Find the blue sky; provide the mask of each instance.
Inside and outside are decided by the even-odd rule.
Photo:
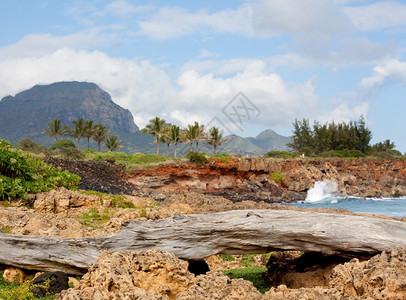
[[[158,116],[170,122],[184,126],[195,121],[222,126],[226,132],[246,136],[253,136],[265,129],[273,129],[281,134],[290,135],[294,119],[306,118],[322,122],[358,120],[362,113],[373,133],[373,143],[389,139],[395,143],[400,151],[406,152],[404,116],[406,109],[406,1],[329,0],[175,1],[85,0],[80,1],[2,0],[0,14],[0,96],[13,95],[34,85],[73,80],[94,82],[111,94],[114,101],[133,113],[136,124],[142,127],[153,117]],[[223,108],[233,105],[239,113],[241,122]],[[244,103],[253,110],[240,110]],[[234,98],[241,91],[246,98]]]

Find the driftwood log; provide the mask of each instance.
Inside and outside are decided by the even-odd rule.
[[[115,235],[86,238],[62,238],[0,234],[0,263],[27,269],[44,270],[58,270],[73,274],[83,274],[96,260],[102,251],[144,250],[154,248],[173,253],[181,258],[191,260],[204,258],[216,254],[232,254],[261,253],[278,250],[296,250],[318,252],[348,256],[370,256],[398,246],[406,246],[406,223],[394,220],[362,216],[283,210],[240,210],[209,214],[187,215],[176,215],[170,218],[146,222],[132,221],[125,224],[120,232]]]

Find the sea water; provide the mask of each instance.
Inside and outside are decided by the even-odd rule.
[[[339,197],[336,195],[338,186],[336,182],[328,181],[324,181],[320,182],[316,182],[313,188],[309,189],[305,200],[290,204],[294,206],[306,208],[322,208],[345,209],[353,212],[360,213],[378,214],[401,218],[406,216],[406,197],[398,198],[373,198],[343,197]]]

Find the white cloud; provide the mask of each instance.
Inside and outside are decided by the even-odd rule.
[[[358,6],[349,6],[344,8],[345,15],[348,15],[352,22],[359,30],[364,31],[376,31],[389,28],[391,27],[406,26],[406,5],[395,1],[380,1],[371,4]]]
[[[372,76],[363,79],[359,86],[360,88],[367,97],[375,93],[377,90],[385,85],[400,83],[406,84],[406,62],[402,62],[398,60],[394,59],[390,59],[385,61],[373,68],[373,72]]]
[[[251,19],[250,14],[250,10],[244,6],[238,10],[226,10],[216,13],[210,14],[205,10],[201,10],[194,12],[190,12],[185,9],[178,7],[163,7],[158,10],[156,14],[149,19],[138,23],[140,29],[139,33],[147,36],[152,39],[163,40],[179,37],[197,32],[202,32],[206,30],[225,33],[234,33],[238,32],[251,36],[249,20]]]
[[[66,47],[77,49],[85,49],[94,48],[95,46],[99,46],[106,42],[108,39],[102,35],[100,35],[100,28],[93,28],[93,29],[71,34],[64,36],[55,36],[48,34],[33,34],[25,36],[19,41],[16,43],[0,48],[0,60],[17,57],[40,57],[44,55],[52,53],[61,48]]]
[[[210,13],[206,10],[191,12],[185,9],[177,7],[162,7],[153,15],[143,21],[139,22],[140,34],[146,35],[152,39],[170,39],[194,33],[208,31],[219,33],[241,34],[248,37],[270,37],[281,34],[306,35],[310,32],[317,35],[321,34],[326,36],[347,33],[351,28],[351,22],[341,11],[339,7],[333,1],[319,0],[257,0],[240,5],[237,9],[228,9],[214,13]]]
[[[206,49],[202,49],[198,57],[199,58],[209,58],[218,57],[219,55],[218,53],[212,52]]]
[[[370,104],[366,101],[359,103],[349,103],[344,100],[340,100],[345,102],[339,103],[331,112],[326,112],[314,120],[319,120],[322,124],[325,123],[329,123],[333,121],[338,123],[343,122],[349,122],[354,120],[358,120],[362,114],[366,119],[367,117]]]
[[[276,124],[289,124],[297,116],[306,116],[316,109],[318,104],[318,98],[314,93],[314,86],[313,82],[293,83],[286,83],[278,74],[267,71],[266,63],[256,60],[246,64],[240,71],[226,77],[219,76],[208,72],[200,74],[193,70],[183,70],[175,83],[171,82],[168,75],[161,69],[146,61],[112,58],[101,52],[97,51],[89,52],[63,48],[52,53],[38,57],[31,57],[7,59],[0,61],[0,91],[4,93],[1,98],[9,94],[14,94],[38,84],[47,84],[59,81],[89,81],[94,82],[111,94],[114,101],[123,107],[130,109],[134,116],[137,125],[142,127],[151,117],[158,116],[165,118],[169,121],[185,126],[193,119],[203,123],[208,122],[216,115],[224,122],[229,122],[226,116],[222,115],[221,109],[240,91],[244,92],[261,111],[261,115],[251,121],[255,124],[271,127]]]
[[[104,10],[109,13],[116,16],[124,17],[132,15],[138,13],[142,13],[150,10],[152,7],[151,5],[139,6],[137,6],[127,1],[123,0],[117,0],[112,2],[107,5],[106,6]]]
[[[351,28],[349,21],[345,15],[341,13],[340,7],[336,5],[333,1],[319,0],[306,0],[302,1],[290,0],[257,0],[252,3],[253,11],[253,27],[257,35],[270,36],[277,34],[295,34],[306,35],[310,34],[335,35],[348,32]]]

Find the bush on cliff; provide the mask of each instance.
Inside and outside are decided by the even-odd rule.
[[[189,161],[194,163],[198,165],[203,165],[208,162],[208,160],[205,153],[201,153],[193,151],[189,151],[186,157],[190,160]]]
[[[277,158],[286,159],[295,158],[299,156],[295,154],[287,151],[269,151],[263,156],[271,158]]]
[[[70,173],[66,171],[62,171],[44,163],[42,159],[33,157],[11,147],[11,144],[0,139],[0,199],[5,199],[12,200],[16,198],[28,199],[28,193],[35,193],[44,191],[48,191],[56,187],[61,186],[69,188],[78,184],[80,180],[79,176]]]

